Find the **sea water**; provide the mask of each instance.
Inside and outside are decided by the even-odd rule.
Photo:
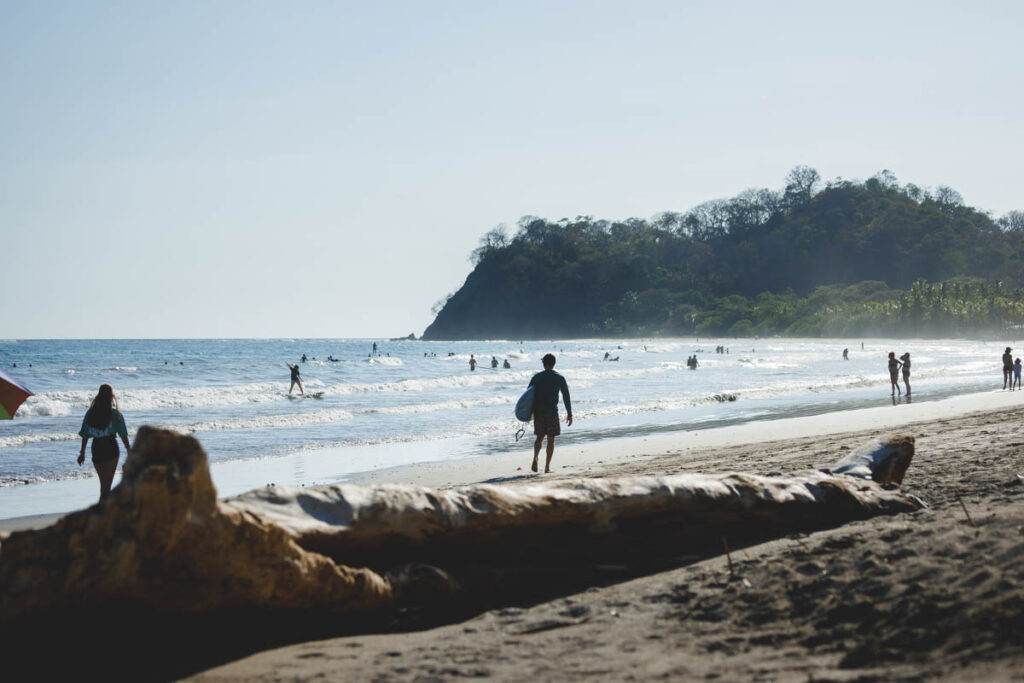
[[[704,428],[891,403],[886,354],[911,352],[913,401],[937,400],[955,394],[1001,388],[1001,353],[1008,343],[955,340],[699,339],[427,342],[353,339],[167,340],[0,340],[0,366],[34,392],[11,421],[0,422],[0,518],[37,512],[18,508],[34,488],[62,480],[95,476],[90,465],[77,466],[80,422],[100,383],[111,383],[131,433],[144,424],[195,434],[214,463],[251,461],[254,465],[313,451],[333,453],[329,465],[307,478],[299,470],[285,483],[305,485],[335,483],[382,463],[389,466],[497,454],[529,447],[513,438],[518,426],[512,408],[546,353],[554,353],[570,388],[575,423],[564,431],[560,443]],[[285,363],[299,363],[305,397],[288,393],[290,373]],[[695,353],[700,366],[688,370],[686,360]],[[471,353],[479,363],[470,371]]]

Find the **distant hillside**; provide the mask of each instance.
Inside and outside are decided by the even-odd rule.
[[[486,234],[473,254],[475,267],[459,290],[442,302],[423,339],[522,338],[678,334],[814,334],[890,332],[968,333],[973,327],[998,328],[1024,321],[1019,309],[1024,281],[1024,213],[1015,211],[996,221],[983,212],[964,205],[958,193],[946,186],[927,191],[910,184],[901,186],[887,170],[862,183],[838,180],[823,185],[815,170],[799,166],[789,173],[783,191],[749,190],[731,199],[706,202],[684,214],[665,213],[648,220],[607,221],[584,217],[555,221],[525,216],[512,237],[501,227]]]

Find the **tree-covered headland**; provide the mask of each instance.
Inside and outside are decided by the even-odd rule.
[[[649,220],[636,219],[614,222],[586,216],[552,221],[526,215],[512,235],[502,225],[486,234],[472,256],[475,266],[462,287],[435,306],[436,318],[424,333],[424,339],[537,338],[680,335],[905,336],[969,336],[1002,332],[1024,323],[1024,212],[1014,211],[998,219],[966,205],[952,188],[923,189],[911,184],[902,185],[886,170],[863,182],[837,179],[823,184],[816,170],[800,166],[789,172],[783,190],[751,189],[732,198],[707,202],[684,213],[662,213]]]

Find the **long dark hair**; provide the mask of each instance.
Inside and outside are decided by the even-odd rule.
[[[93,400],[86,414],[86,421],[92,428],[101,429],[107,427],[111,422],[113,412],[116,408],[116,400],[114,397],[112,386],[108,384],[102,384],[96,396]]]

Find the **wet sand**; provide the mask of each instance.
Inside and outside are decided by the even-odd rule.
[[[1024,667],[1024,410],[1017,395],[996,393],[969,404],[912,411],[913,405],[798,423],[749,425],[726,434],[707,432],[629,440],[631,448],[611,442],[582,447],[580,458],[556,451],[555,478],[724,471],[787,473],[825,466],[872,436],[897,430],[917,437],[917,452],[903,485],[906,491],[922,498],[930,507],[914,514],[868,520],[817,533],[789,537],[731,552],[732,572],[725,553],[683,567],[542,602],[487,611],[464,622],[419,632],[345,637],[305,643],[263,652],[194,676],[201,681],[308,680],[448,681],[470,677],[497,680],[632,680],[714,678],[740,680],[1021,680]],[[533,481],[535,475],[519,474],[513,467],[528,466],[529,454],[522,463],[491,463],[495,470],[464,463],[457,477],[425,467],[377,472],[364,479],[429,484],[489,480],[500,480],[514,486]],[[988,411],[965,413],[973,405]]]

